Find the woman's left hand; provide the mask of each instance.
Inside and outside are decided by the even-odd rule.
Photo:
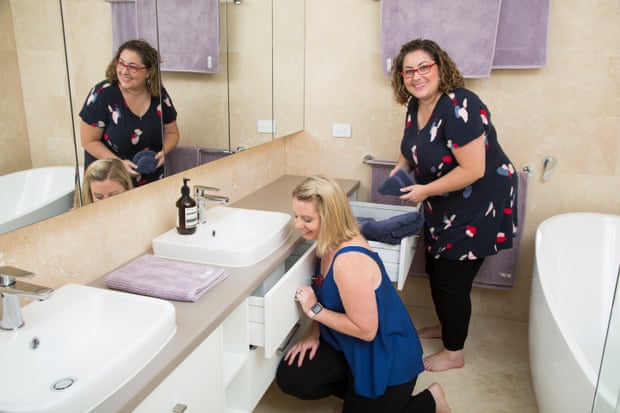
[[[157,160],[157,168],[161,167],[164,163],[165,159],[164,152],[163,150],[158,152],[157,152],[154,158]]]
[[[399,198],[414,204],[422,203],[428,196],[425,190],[425,185],[419,184],[415,184],[413,185],[401,188],[401,191],[405,191],[403,193]]]
[[[299,302],[301,306],[304,313],[307,314],[312,306],[318,302],[316,296],[312,287],[310,286],[299,286],[296,291],[295,300]]]

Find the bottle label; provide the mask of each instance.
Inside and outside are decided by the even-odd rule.
[[[185,210],[185,225],[187,229],[194,228],[197,226],[198,222],[198,208],[195,206],[191,207],[186,207]]]

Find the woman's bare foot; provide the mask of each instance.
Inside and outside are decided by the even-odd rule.
[[[438,325],[430,327],[425,327],[417,330],[418,336],[421,338],[440,338],[442,337],[442,333],[441,326],[439,323]]]
[[[455,368],[462,368],[464,365],[464,350],[452,351],[444,349],[439,352],[424,358],[424,362],[425,370],[435,372],[443,371]]]
[[[432,395],[434,399],[436,404],[436,408],[435,413],[451,413],[451,409],[449,407],[443,390],[441,386],[437,383],[432,383],[428,388]]]

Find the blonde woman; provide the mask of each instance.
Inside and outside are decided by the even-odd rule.
[[[122,161],[116,158],[98,159],[90,164],[84,173],[82,191],[82,205],[86,205],[95,202],[117,195],[126,191],[133,187],[131,178],[127,172]]]
[[[326,177],[313,176],[306,179],[293,190],[293,206],[296,227],[305,239],[316,241],[317,254],[320,258],[320,268],[312,286],[299,286],[295,297],[306,315],[314,321],[307,336],[292,346],[286,353],[278,368],[276,381],[284,392],[305,400],[319,399],[333,395],[344,400],[342,413],[385,412],[450,413],[442,388],[436,382],[415,396],[411,396],[419,373],[424,371],[421,345],[409,315],[392,284],[381,260],[362,235],[347,198],[338,184]]]

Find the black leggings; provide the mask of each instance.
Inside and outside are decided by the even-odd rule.
[[[372,399],[357,395],[354,391],[354,384],[352,376],[344,355],[322,340],[315,356],[312,360],[305,358],[301,367],[297,367],[297,360],[290,366],[282,359],[279,365],[276,374],[276,380],[281,390],[285,393],[304,400],[314,400],[324,398],[332,395],[344,400],[343,413],[372,413],[383,412],[388,413],[413,412],[418,413],[435,412],[436,406],[434,399],[429,390],[425,390],[415,396],[411,396],[417,377],[411,381],[404,384],[388,387],[384,395],[376,399]]]
[[[458,261],[442,258],[435,258],[426,252],[426,271],[429,276],[432,297],[437,315],[442,327],[442,339],[445,349],[452,351],[462,350],[467,336],[471,313],[471,300],[470,295],[474,279],[484,259]]]

